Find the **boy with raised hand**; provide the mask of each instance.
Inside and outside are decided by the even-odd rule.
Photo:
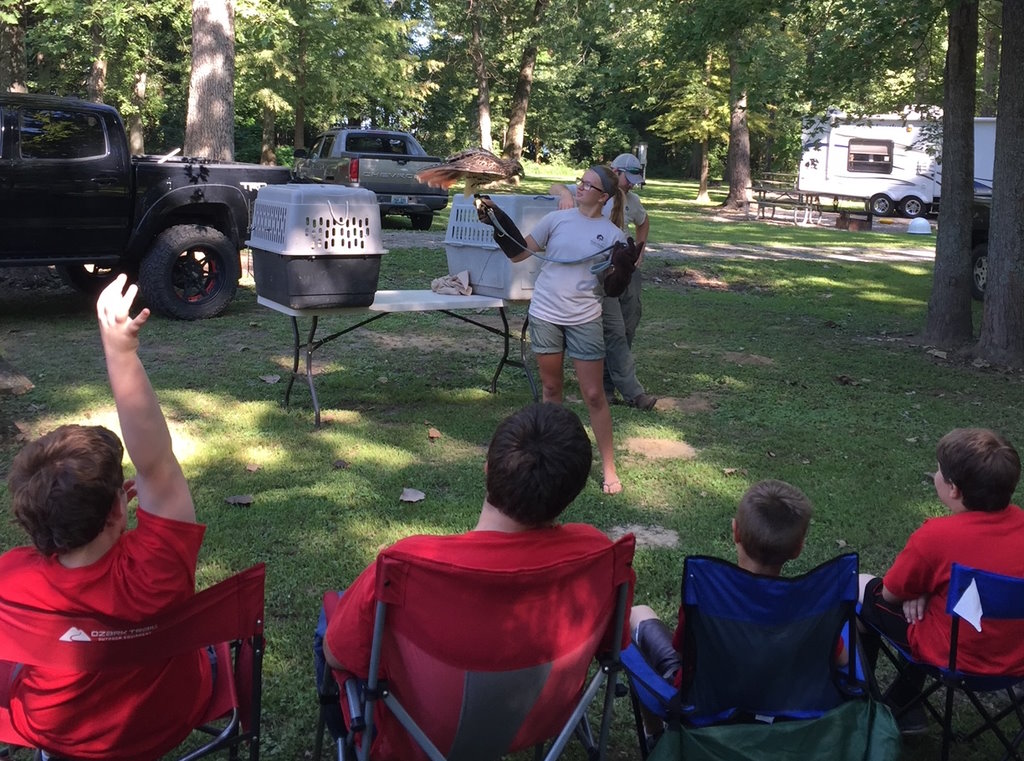
[[[912,534],[883,579],[862,573],[860,621],[866,625],[865,648],[872,665],[878,650],[878,635],[883,636],[918,661],[938,666],[948,665],[951,621],[946,609],[952,562],[1008,576],[1024,577],[1024,511],[1010,503],[1021,474],[1020,456],[1008,440],[992,430],[975,428],[952,430],[939,441],[936,452],[938,467],[933,477],[937,497],[951,514],[929,519]],[[1024,630],[1017,621],[985,620],[984,637],[971,626],[960,626],[957,667],[969,673],[999,674],[1019,668],[1024,659]],[[903,734],[927,732],[927,716],[921,704],[912,702],[924,684],[924,672],[910,667],[890,686],[885,699],[897,714]]]
[[[125,446],[137,473],[134,480],[123,480],[123,448],[116,434],[101,426],[64,425],[25,446],[15,458],[7,480],[14,518],[26,531],[34,546],[14,548],[0,557],[0,597],[10,603],[61,612],[108,616],[119,621],[140,622],[194,594],[196,563],[205,528],[197,524],[191,493],[172,448],[170,433],[151,384],[138,354],[139,334],[150,313],[144,308],[134,319],[128,314],[138,290],[121,274],[102,293],[97,302],[99,327],[110,383]],[[212,666],[206,650],[156,662],[152,667],[91,674],[25,666],[18,670],[11,687],[11,723],[27,742],[54,756],[130,761],[157,758],[179,744],[202,717],[212,690]],[[128,530],[128,502],[138,495],[137,528]]]

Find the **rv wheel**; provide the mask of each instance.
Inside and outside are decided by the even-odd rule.
[[[900,213],[905,217],[912,219],[924,215],[926,211],[926,206],[922,200],[914,196],[908,196],[901,200],[899,207]]]
[[[883,194],[879,194],[872,197],[869,204],[871,212],[877,216],[888,216],[893,212],[894,206],[893,201],[887,196]]]
[[[972,295],[975,300],[983,300],[987,281],[987,243],[981,243],[974,247],[972,251],[972,270],[971,287]]]

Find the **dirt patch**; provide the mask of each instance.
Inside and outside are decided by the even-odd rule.
[[[694,460],[697,455],[697,450],[687,443],[674,440],[637,437],[630,437],[625,440],[624,445],[628,453],[641,455],[651,459]]]
[[[645,526],[637,524],[628,524],[612,527],[608,532],[609,537],[614,541],[629,533],[633,533],[636,538],[637,546],[657,548],[674,549],[679,546],[680,540],[678,532],[659,526]]]
[[[724,352],[722,356],[725,360],[736,364],[750,366],[771,366],[775,362],[770,358],[753,354],[738,352]]]
[[[708,272],[691,267],[685,267],[681,269],[674,267],[659,267],[650,271],[649,276],[651,280],[659,285],[678,286],[689,288],[698,288],[709,291],[728,291],[730,287],[728,283]]]
[[[711,395],[707,393],[697,392],[685,398],[665,397],[659,398],[655,406],[655,411],[676,411],[693,414],[713,411],[715,405]]]

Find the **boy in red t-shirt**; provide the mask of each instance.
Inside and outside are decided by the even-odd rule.
[[[952,562],[1008,576],[1024,577],[1024,511],[1010,503],[1022,469],[1018,453],[1006,438],[988,429],[954,429],[940,440],[937,447],[938,468],[933,477],[936,494],[951,514],[926,520],[910,537],[884,578],[861,574],[861,622],[866,625],[864,643],[870,661],[877,657],[879,633],[919,661],[938,666],[948,665],[950,616],[945,612]],[[1024,630],[1018,622],[992,620],[984,623],[985,639],[971,627],[960,627],[958,666],[967,673],[1000,674],[1024,662]],[[909,669],[889,689],[885,698],[900,716],[900,727],[906,735],[927,731],[927,716],[919,703],[907,711],[907,706],[919,693],[926,675],[919,669]]]
[[[803,548],[813,509],[811,502],[801,490],[783,481],[765,480],[754,484],[742,496],[731,524],[737,555],[737,565],[748,572],[766,576],[779,577],[785,563],[799,556]],[[646,660],[665,679],[680,687],[684,666],[681,656],[685,625],[684,608],[680,604],[677,625],[674,636],[653,610],[644,604],[632,607],[630,615],[630,629],[633,641]],[[649,723],[652,733],[660,731],[660,722],[650,718]]]
[[[515,568],[527,568],[539,560],[555,570],[559,560],[585,557],[612,544],[606,535],[590,525],[557,521],[584,487],[590,474],[593,456],[591,442],[578,416],[563,405],[547,402],[529,405],[501,421],[488,446],[485,468],[486,494],[475,528],[459,535],[406,537],[392,546],[423,558],[443,557],[453,564],[462,563],[501,574]],[[313,640],[317,685],[323,687],[326,666],[366,678],[369,668],[376,602],[374,594],[376,566],[371,563],[351,584],[340,599],[328,625],[323,611]],[[376,737],[371,754],[372,758],[404,760],[421,757],[390,712],[379,712]],[[339,739],[346,730],[333,705],[327,723],[333,735]],[[515,614],[515,600],[508,600],[510,616]]]
[[[100,426],[64,425],[27,445],[15,458],[7,478],[13,514],[35,546],[15,548],[0,556],[0,597],[9,602],[45,610],[108,616],[125,621],[140,621],[194,594],[197,557],[205,528],[197,523],[189,487],[172,450],[171,437],[153,389],[138,355],[138,335],[150,312],[145,308],[133,319],[128,313],[138,289],[119,275],[97,300],[99,327],[112,392],[125,445],[137,476],[125,482],[122,468],[123,446],[115,433]],[[12,725],[26,742],[54,756],[129,761],[158,758],[179,743],[201,719],[212,691],[212,668],[206,651],[167,659],[145,668],[90,674],[27,666],[19,668],[9,690]],[[128,531],[128,502],[138,496],[137,528]]]

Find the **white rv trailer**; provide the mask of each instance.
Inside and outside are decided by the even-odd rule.
[[[897,211],[908,218],[926,214],[940,198],[941,172],[941,110],[931,109],[925,112],[907,111],[901,114],[875,115],[854,118],[837,111],[830,111],[825,117],[806,120],[803,131],[803,149],[796,188],[804,193],[866,199],[875,215],[886,215]],[[995,130],[995,118],[976,118],[975,123],[975,193],[991,194]]]

